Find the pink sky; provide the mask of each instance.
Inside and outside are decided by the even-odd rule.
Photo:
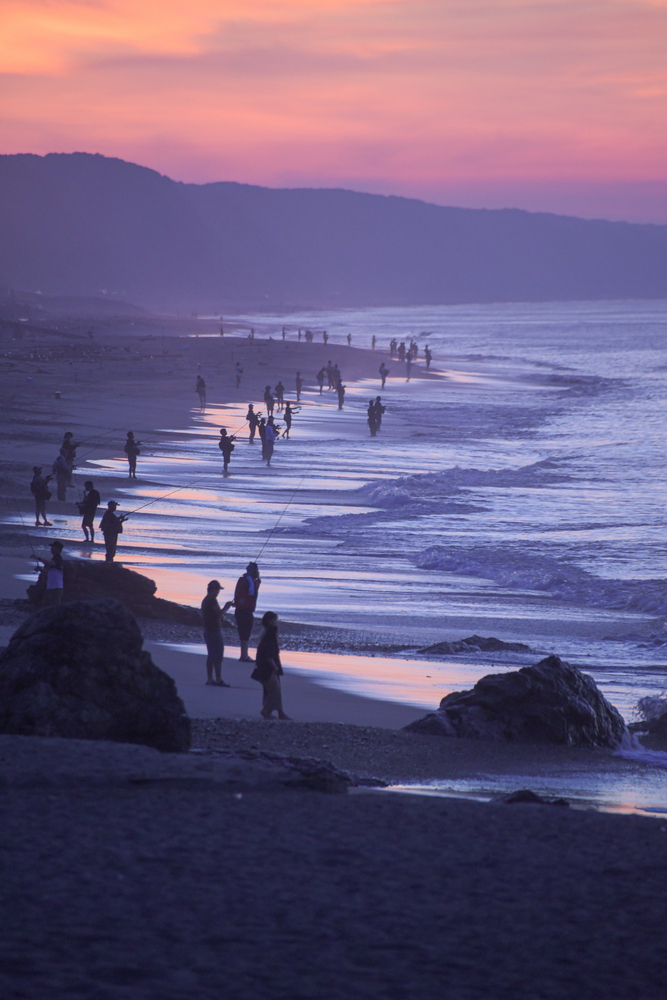
[[[95,151],[137,162],[184,181],[236,180],[273,186],[335,186],[420,197],[443,204],[495,207],[513,206],[591,216],[667,223],[667,0],[258,0],[2,0],[0,11],[0,153]]]

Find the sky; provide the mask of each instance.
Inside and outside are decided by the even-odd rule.
[[[0,0],[0,153],[96,152],[147,165],[175,179],[194,182],[232,180],[278,187],[336,187],[421,198],[436,203],[488,208],[515,207],[591,217],[667,223],[667,0],[202,0]]]

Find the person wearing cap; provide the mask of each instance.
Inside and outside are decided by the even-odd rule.
[[[46,574],[46,589],[42,601],[42,606],[59,605],[62,601],[64,589],[63,585],[64,565],[62,557],[63,543],[57,540],[50,545],[51,559],[47,560],[36,556],[37,561],[43,563]]]
[[[84,496],[82,501],[77,504],[79,511],[82,515],[82,527],[86,541],[94,542],[95,535],[94,526],[94,518],[101,500],[100,494],[94,487],[93,482],[89,480],[84,483]]]
[[[35,527],[40,526],[40,516],[42,517],[44,526],[51,526],[52,522],[47,519],[45,511],[45,502],[52,497],[48,486],[51,476],[43,477],[42,472],[42,467],[33,467],[33,477],[31,481],[30,488],[35,500]]]
[[[207,594],[201,605],[201,610],[204,627],[204,637],[207,650],[207,658],[206,662],[207,676],[206,685],[229,687],[230,685],[221,679],[221,672],[224,655],[224,642],[221,627],[222,616],[224,612],[218,604],[218,596],[223,588],[218,580],[211,580],[207,586]]]
[[[119,534],[123,532],[123,523],[128,515],[117,515],[115,512],[118,506],[116,501],[110,500],[107,505],[107,509],[102,518],[99,527],[104,537],[106,553],[105,558],[105,562],[113,562],[117,547]]]
[[[248,645],[253,626],[259,588],[261,584],[257,563],[252,562],[247,565],[246,572],[239,579],[236,585],[233,604],[235,609],[235,617],[238,630],[241,654],[239,658],[241,662],[251,662],[248,652]]]

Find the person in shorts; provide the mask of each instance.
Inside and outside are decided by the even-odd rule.
[[[222,588],[218,580],[211,580],[207,586],[207,594],[201,605],[201,610],[204,627],[204,638],[207,649],[207,658],[206,662],[207,676],[206,685],[225,687],[231,686],[222,679],[221,674],[224,652],[224,644],[221,627],[222,616],[223,612],[218,603],[218,596]]]
[[[86,541],[94,542],[95,537],[94,520],[98,507],[101,502],[100,494],[94,487],[93,481],[88,480],[84,484],[84,496],[82,501],[77,504],[82,517],[81,527],[82,527]]]

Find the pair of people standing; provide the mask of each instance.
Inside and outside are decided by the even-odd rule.
[[[385,409],[381,401],[379,394],[375,399],[371,399],[367,408],[367,420],[371,436],[375,437],[381,426],[382,419]]]

